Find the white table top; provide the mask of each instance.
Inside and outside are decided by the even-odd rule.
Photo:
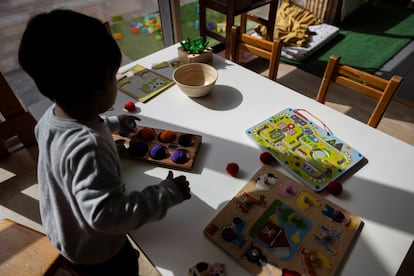
[[[368,160],[368,164],[343,183],[344,191],[337,197],[322,192],[325,197],[351,212],[361,217],[365,224],[341,271],[341,275],[395,275],[414,238],[414,221],[411,216],[414,205],[414,185],[412,169],[414,154],[414,147],[366,125],[279,84],[220,57],[214,56],[213,66],[218,70],[218,80],[211,95],[198,99],[186,97],[175,85],[146,103],[139,103],[141,124],[157,128],[164,128],[202,135],[203,143],[192,171],[186,173],[175,169],[174,173],[186,175],[190,183],[193,198],[170,209],[163,220],[145,225],[131,233],[144,251],[164,275],[186,275],[189,268],[201,261],[225,263],[227,275],[249,275],[246,270],[204,236],[203,229],[218,212],[247,182],[262,165],[258,157],[261,151],[245,134],[245,130],[288,107],[306,109],[325,123],[335,135],[361,152]],[[122,169],[128,189],[142,190],[145,186],[156,184],[167,176],[168,169],[141,162],[122,159]],[[119,71],[124,71],[136,63],[150,68],[153,63],[172,60],[177,57],[176,44],[125,66]],[[228,162],[239,163],[240,171],[236,179],[226,173],[225,168]],[[122,104],[132,99],[120,92],[112,114],[122,113]]]

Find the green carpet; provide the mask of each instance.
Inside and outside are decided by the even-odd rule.
[[[374,73],[383,65],[414,39],[414,12],[405,8],[403,4],[387,3],[374,3],[371,7],[367,8],[348,18],[339,26],[340,30],[339,35],[329,43],[317,51],[307,59],[301,62],[297,62],[284,58],[282,60],[287,63],[292,64],[303,70],[322,77],[328,59],[333,54],[341,55],[341,63],[355,67],[367,72]]]

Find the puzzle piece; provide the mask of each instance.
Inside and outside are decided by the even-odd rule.
[[[266,205],[266,200],[264,195],[260,195],[260,196],[258,199],[252,196],[247,193],[243,193],[237,200],[238,205],[242,210],[243,212],[247,213],[249,209],[253,208],[254,205],[259,205],[263,207],[267,206]]]
[[[303,192],[299,194],[296,200],[296,203],[299,209],[303,211],[307,209],[312,206],[318,207],[321,206],[321,202],[309,193],[307,192]]]
[[[216,262],[213,264],[208,263],[204,262],[199,262],[194,266],[189,269],[189,276],[224,276],[225,274],[225,269],[224,264]]]
[[[329,269],[333,268],[328,258],[322,253],[315,250],[311,250],[304,248],[303,248],[300,253],[305,266],[307,271],[310,276],[317,276],[318,274],[318,270],[322,267]]]
[[[243,245],[246,240],[243,234],[243,230],[245,226],[245,221],[243,220],[239,217],[235,217],[232,221],[232,225],[223,228],[220,235],[221,236],[223,240],[230,243],[239,248]]]
[[[340,242],[342,235],[342,233],[334,229],[330,229],[322,225],[321,224],[319,228],[322,232],[323,233],[319,236],[314,236],[313,239],[314,240],[318,242],[323,246],[324,246],[327,251],[334,255],[338,252],[332,249],[332,244],[335,242]]]
[[[335,222],[341,223],[344,221],[345,217],[343,213],[340,210],[336,209],[335,209],[331,206],[327,204],[326,206],[325,204],[325,208],[321,213],[326,216],[330,218]]]

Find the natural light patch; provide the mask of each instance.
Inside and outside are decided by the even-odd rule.
[[[9,171],[2,168],[0,168],[0,183],[5,181],[15,176],[17,175]]]
[[[283,63],[282,62],[279,66],[279,68],[282,68],[283,66],[283,70],[278,71],[280,72],[278,76],[278,78],[282,78],[282,77],[286,76],[296,70],[298,69],[295,66]],[[268,70],[265,71],[268,72]]]
[[[369,235],[363,235],[369,231],[364,232],[365,229],[362,229],[361,236],[365,241],[370,249],[370,251],[379,261],[383,266],[384,270],[386,270],[386,275],[395,275],[395,273],[399,267],[395,264],[400,264],[409,248],[412,241],[412,236],[408,233],[401,231],[389,226],[372,221],[368,221],[366,218],[362,218],[366,223],[363,228],[370,228]],[[384,237],[393,237],[392,239],[388,238],[384,239]]]
[[[174,275],[172,271],[162,268],[158,267],[157,268],[161,274],[162,275],[167,276],[165,275],[169,275],[173,276]]]
[[[404,118],[404,114],[397,118],[390,118],[387,113],[386,113],[380,122],[380,123],[377,128],[378,129],[386,133],[392,133],[392,136],[403,141],[413,141],[414,139],[414,123],[412,122],[412,118]]]
[[[345,113],[349,111],[352,107],[348,105],[345,105],[336,103],[328,102],[327,105],[338,111],[342,112],[340,113]]]
[[[23,190],[22,189],[22,193],[28,196],[34,198],[32,199],[38,200],[39,198],[38,184],[36,183],[34,184]]]

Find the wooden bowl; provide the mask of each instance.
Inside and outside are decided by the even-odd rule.
[[[178,86],[187,96],[192,97],[201,97],[207,95],[212,89],[217,79],[218,74],[216,69],[210,65],[202,63],[189,63],[181,66],[176,69],[173,74],[173,78]]]

